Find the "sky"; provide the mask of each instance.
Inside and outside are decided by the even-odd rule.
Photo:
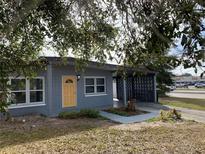
[[[192,76],[200,76],[202,72],[204,72],[205,71],[205,67],[197,67],[197,73],[195,73],[195,68],[190,68],[186,69],[181,65],[179,66],[173,70],[171,72],[176,75],[181,75],[187,73],[192,74]],[[173,55],[179,57],[182,55],[183,51],[183,47],[179,44],[181,41],[182,40],[178,40],[176,44],[177,46],[175,48],[171,48],[168,54],[171,55]],[[205,66],[205,63],[202,63],[202,66]]]
[[[205,72],[205,68],[200,67],[202,68],[198,67],[197,69],[197,73],[195,73],[195,69],[193,68],[184,69],[183,66],[180,66],[176,68],[171,72],[176,75],[181,75],[187,73],[192,74],[192,76],[200,76],[200,75],[203,71],[204,70]]]

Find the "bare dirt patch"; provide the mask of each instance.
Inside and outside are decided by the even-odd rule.
[[[115,124],[106,120],[92,119],[80,119],[64,120],[52,118],[36,117],[28,117],[25,122],[21,122],[21,118],[12,123],[6,122],[0,122],[0,153],[8,154],[12,153],[16,154],[27,153],[33,154],[40,153],[61,153],[76,154],[80,153],[85,154],[110,153],[115,154],[123,153],[127,154],[136,153],[205,153],[205,125],[201,123],[191,122],[187,121],[174,123],[154,122],[150,123],[142,122],[144,123],[124,124]],[[29,128],[35,123],[36,127]]]
[[[88,125],[86,126],[99,127],[106,127],[111,125],[114,123],[112,123],[107,120],[91,119],[87,118],[71,119],[66,119],[52,118],[48,118],[40,116],[25,116],[23,117],[19,117],[13,118],[9,121],[0,120],[0,131],[6,130],[10,130],[23,131],[28,130],[26,131],[36,130],[43,127],[57,128],[64,127],[76,127],[80,125],[83,126]]]

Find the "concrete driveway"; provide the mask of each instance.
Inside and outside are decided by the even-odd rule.
[[[143,103],[138,106],[143,107],[147,108],[146,107],[155,109],[156,110],[167,109],[171,109],[175,108],[176,110],[180,111],[181,115],[182,113],[182,118],[189,120],[193,120],[198,122],[202,122],[205,123],[205,111],[195,110],[188,109],[184,108],[177,107],[173,107],[165,105],[158,104],[154,103]]]
[[[205,111],[194,110],[183,108],[178,107],[174,107],[166,106],[170,108],[175,108],[177,110],[181,112],[182,116],[182,118],[190,120],[195,120],[193,121],[201,122],[205,123]]]

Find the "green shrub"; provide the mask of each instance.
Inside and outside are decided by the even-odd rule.
[[[166,121],[174,121],[181,120],[181,114],[176,111],[176,109],[171,109],[173,110],[167,110],[169,111],[162,110],[160,113],[159,120]]]
[[[84,109],[80,110],[80,116],[90,118],[96,118],[100,117],[99,111],[91,109]]]
[[[79,111],[67,111],[59,113],[58,117],[64,119],[74,119],[82,117],[91,118],[96,118],[100,117],[99,111],[91,109],[83,109]]]
[[[79,112],[77,111],[67,111],[59,113],[59,116],[57,117],[64,119],[74,119],[79,117]]]

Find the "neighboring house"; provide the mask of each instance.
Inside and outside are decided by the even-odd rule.
[[[14,99],[14,103],[9,106],[9,112],[14,116],[24,115],[31,114],[42,114],[48,116],[53,117],[57,116],[60,112],[64,111],[77,110],[87,108],[101,109],[113,106],[113,79],[115,79],[116,88],[114,88],[117,94],[116,95],[119,101],[126,103],[128,99],[135,98],[139,101],[146,102],[156,102],[156,88],[155,73],[149,71],[146,75],[135,77],[130,76],[125,80],[119,76],[113,77],[114,72],[118,69],[117,65],[106,64],[104,65],[100,65],[96,62],[89,62],[84,72],[76,72],[74,66],[75,62],[75,58],[67,58],[67,62],[66,65],[62,63],[60,58],[54,57],[46,57],[48,61],[48,65],[46,70],[40,73],[37,77],[32,79],[28,79],[21,77],[16,78],[12,77],[10,78],[11,88],[11,95]]]

